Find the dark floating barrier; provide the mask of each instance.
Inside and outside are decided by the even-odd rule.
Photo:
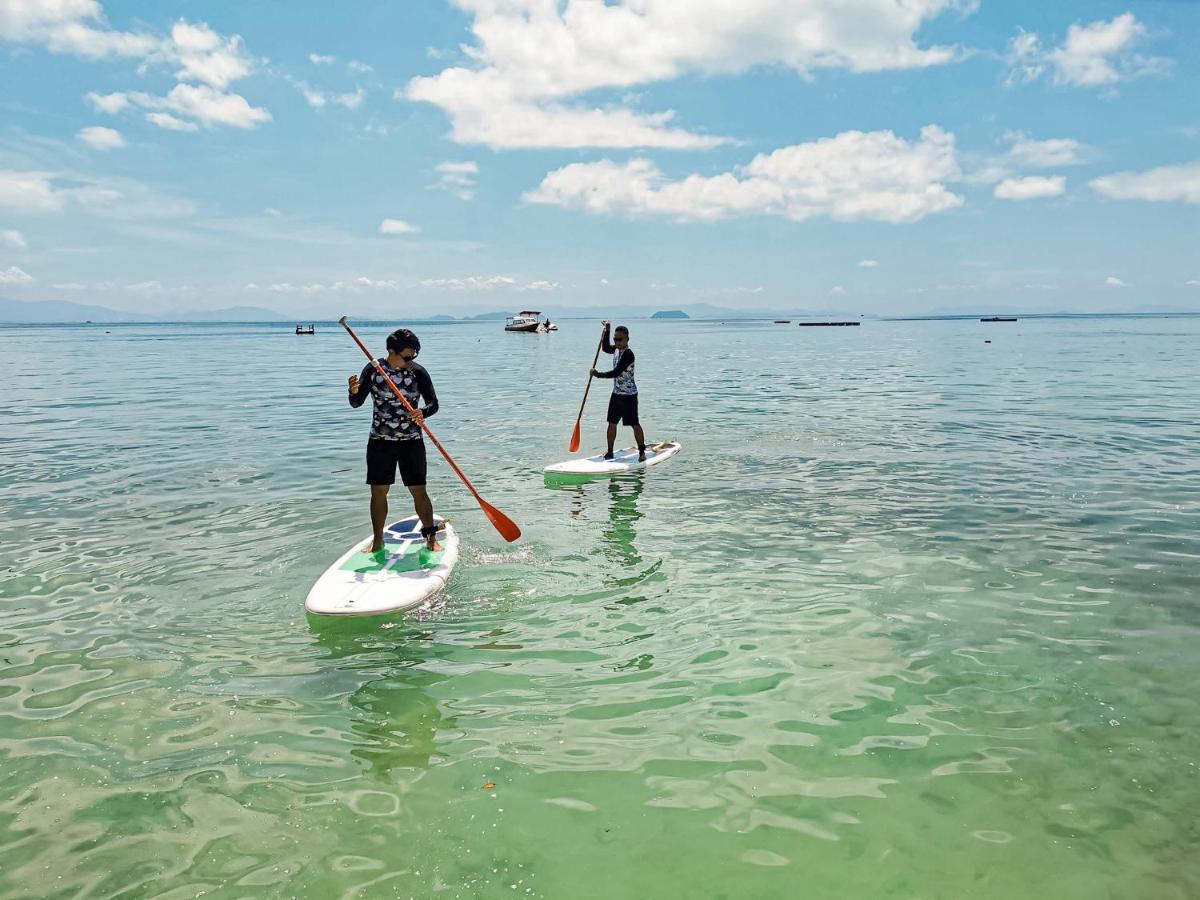
[[[791,320],[782,319],[780,320],[774,320],[775,325],[776,324],[790,324]]]
[[[834,322],[800,322],[799,327],[838,327],[859,326],[861,323],[857,321],[838,321]]]
[[[1014,322],[1018,321],[1018,317],[1011,317],[991,316],[989,317],[983,317],[979,320],[985,323],[1008,322]]]
[[[295,334],[300,335],[315,335],[315,325],[310,324],[306,327],[302,325],[298,324],[295,327]]]

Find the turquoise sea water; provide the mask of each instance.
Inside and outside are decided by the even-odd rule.
[[[803,329],[766,323],[631,322],[648,436],[682,440],[682,454],[644,476],[553,489],[540,469],[563,458],[597,335],[594,324],[564,320],[556,335],[504,335],[498,323],[418,326],[444,410],[430,423],[486,497],[524,526],[523,542],[505,546],[443,463],[431,466],[432,494],[463,536],[465,554],[444,596],[415,616],[357,622],[307,620],[302,601],[313,580],[368,527],[362,456],[370,413],[345,406],[345,381],[363,362],[349,338],[331,326],[302,338],[276,326],[13,327],[0,329],[0,897],[58,897],[1029,898],[1196,898],[1200,889],[1200,319],[1096,319],[1017,322],[869,322],[855,329]],[[583,450],[600,447],[605,385],[590,401]],[[362,334],[379,347],[386,329],[372,325]]]

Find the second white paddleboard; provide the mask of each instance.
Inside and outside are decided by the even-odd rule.
[[[582,459],[570,460],[545,467],[545,473],[552,475],[608,475],[634,471],[656,465],[669,459],[681,450],[681,444],[677,441],[666,441],[646,446],[646,461],[638,461],[639,452],[636,447],[623,449],[615,452],[612,459],[605,459],[603,454]]]

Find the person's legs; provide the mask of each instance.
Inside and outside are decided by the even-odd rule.
[[[432,501],[427,491],[427,460],[424,440],[410,440],[401,442],[399,458],[399,468],[402,481],[411,494],[414,504],[414,510],[422,523],[421,533],[429,550],[439,551],[443,548],[436,539],[437,528]]]
[[[371,553],[381,550],[383,546],[383,533],[387,523],[388,507],[388,491],[395,480],[396,466],[394,442],[372,439],[368,443],[366,455],[367,481],[371,491],[370,510],[373,532],[372,542],[364,550]]]
[[[607,430],[607,450],[605,457],[610,459],[613,457],[615,440],[617,432],[617,423],[609,423]]]
[[[386,526],[388,511],[388,496],[390,485],[386,484],[372,484],[371,489],[370,510],[373,532],[372,542],[366,552],[375,553],[383,548],[383,533]]]
[[[432,501],[424,485],[417,486],[407,486],[413,498],[415,511],[422,523],[422,533],[430,550],[439,551],[443,548],[436,539],[436,527]]]
[[[645,449],[646,449],[645,437],[643,429],[640,423],[632,426],[639,451],[639,461],[645,461],[646,457]]]

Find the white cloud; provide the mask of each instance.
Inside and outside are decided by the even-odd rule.
[[[157,117],[149,120],[160,127],[176,130],[195,130],[180,127],[178,123],[181,119],[189,119],[210,128],[220,124],[243,129],[252,129],[272,120],[271,114],[265,109],[254,107],[241,95],[221,91],[209,86],[180,83],[170,90],[164,98],[140,92],[132,92],[121,95],[109,95],[102,99],[111,106],[117,105],[116,96],[123,96],[126,105],[132,104],[145,109],[169,112],[170,118]]]
[[[457,291],[467,291],[476,292],[493,290],[499,288],[513,287],[517,285],[516,279],[508,276],[497,275],[493,276],[470,276],[466,278],[454,278],[426,279],[419,282],[419,287]]]
[[[127,285],[126,289],[132,292],[150,295],[160,294],[164,292],[164,288],[161,282],[157,280],[151,280]]]
[[[27,248],[27,243],[23,235],[20,231],[11,229],[0,230],[0,245],[22,250]]]
[[[844,287],[839,285],[840,286],[834,286],[830,291],[830,296],[842,296],[846,295],[847,291]]]
[[[879,265],[878,261],[871,259],[863,259],[856,265],[861,268],[875,268]]]
[[[558,282],[553,282],[546,280],[537,280],[516,288],[520,291],[545,292],[549,292],[557,290],[559,286]]]
[[[1188,286],[1200,286],[1200,280],[1195,279],[1191,279],[1187,281],[1186,280],[1185,285]]]
[[[89,289],[89,286],[85,284],[76,282],[69,282],[67,283],[61,283],[53,284],[52,287],[58,290],[73,291],[80,291]]]
[[[1132,13],[1126,12],[1109,21],[1099,20],[1087,25],[1071,25],[1062,46],[1045,51],[1037,34],[1022,32],[1010,42],[1008,60],[1011,67],[1007,83],[1033,82],[1052,69],[1055,84],[1089,87],[1106,87],[1141,75],[1161,73],[1169,67],[1170,61],[1160,57],[1146,57],[1134,52],[1134,48],[1147,38],[1147,29]]]
[[[0,170],[0,209],[10,209],[29,212],[56,212],[63,207],[63,196],[54,186],[49,172]]]
[[[952,47],[918,47],[914,36],[927,21],[950,9],[971,10],[971,0],[861,0],[851,5],[823,0],[741,0],[734,9],[727,0],[632,0],[604,3],[593,0],[459,0],[458,5],[471,15],[476,44],[462,48],[474,67],[451,67],[434,76],[413,78],[400,96],[441,106],[452,120],[454,141],[501,147],[631,147],[696,148],[713,146],[723,140],[671,126],[672,112],[640,113],[627,108],[589,106],[576,99],[591,91],[628,88],[691,74],[735,74],[756,66],[785,66],[804,76],[823,68],[867,72],[926,67],[950,62],[960,55]]]
[[[35,279],[17,266],[11,266],[7,269],[0,269],[0,284],[7,285],[17,285],[26,284],[31,282]]]
[[[167,113],[157,112],[146,113],[145,119],[159,128],[181,132],[194,132],[199,130],[199,126],[193,122],[185,121]]]
[[[418,227],[400,219],[386,218],[379,224],[379,234],[392,235],[396,235],[416,233],[420,230]]]
[[[1065,176],[1031,176],[1022,178],[1008,178],[1000,182],[994,190],[994,196],[999,199],[1014,200],[1025,200],[1054,197],[1062,195],[1065,191]]]
[[[1118,288],[1127,286],[1123,280],[1114,276],[1108,276],[1105,280],[1105,286],[1112,287]]]
[[[314,52],[309,54],[308,58],[313,64],[320,65],[330,65],[336,62],[336,57],[332,55],[322,55]]]
[[[1047,168],[1080,164],[1085,161],[1082,157],[1089,148],[1074,139],[1062,138],[1035,140],[1019,132],[1010,132],[1004,137],[1013,143],[1006,156],[1006,160],[1017,166],[1029,168]]]
[[[1180,201],[1190,203],[1200,203],[1200,161],[1191,163],[1161,167],[1142,172],[1121,172],[1094,179],[1088,183],[1096,192],[1114,199],[1131,199],[1155,202]]]
[[[842,133],[834,137],[787,147],[756,156],[749,164],[715,176],[691,175],[679,181],[668,181],[650,160],[636,158],[623,165],[609,161],[572,164],[547,174],[538,188],[524,195],[527,202],[558,205],[591,213],[632,216],[667,216],[682,221],[713,221],[738,215],[776,215],[799,221],[822,215],[841,221],[868,220],[908,223],[961,205],[963,201],[942,183],[960,179],[953,135],[936,126],[926,126],[919,141],[908,142],[889,131]]]
[[[302,81],[294,81],[295,85],[301,92],[310,106],[314,108],[323,108],[331,104],[343,107],[347,109],[354,109],[360,106],[365,98],[365,92],[361,87],[352,92],[340,93],[327,92],[314,88]]]
[[[361,74],[367,74],[374,71],[373,67],[367,64],[357,60],[351,60],[347,62],[346,66],[349,71]]]
[[[321,282],[311,282],[303,284],[293,284],[289,282],[274,283],[262,289],[257,283],[246,284],[246,290],[264,290],[275,293],[313,295],[327,293],[359,293],[376,290],[393,291],[400,290],[403,286],[396,280],[377,280],[364,275],[347,281]]]
[[[98,126],[85,127],[76,134],[79,139],[94,149],[105,150],[119,149],[126,146],[125,141],[119,132],[110,128]]]
[[[168,54],[183,67],[175,75],[181,81],[198,81],[224,91],[232,82],[248,76],[253,69],[253,62],[245,53],[242,37],[236,35],[227,38],[215,33],[205,22],[195,25],[181,20],[172,27]]]
[[[119,92],[105,95],[100,95],[94,92],[89,92],[86,97],[98,111],[113,115],[119,114],[131,104],[126,93]]]
[[[113,30],[105,20],[101,4],[95,0],[3,0],[0,4],[0,40],[43,46],[52,52],[74,55],[89,59],[120,57],[142,58],[143,65],[164,64],[181,66],[175,74],[179,81],[197,81],[222,89],[253,71],[254,60],[247,56],[240,36],[223,37],[204,23],[195,24],[182,20],[176,22],[167,36]]]
[[[473,199],[479,167],[476,163],[469,161],[460,162],[446,161],[435,166],[435,171],[439,172],[440,178],[436,187],[446,190],[464,201]]]

